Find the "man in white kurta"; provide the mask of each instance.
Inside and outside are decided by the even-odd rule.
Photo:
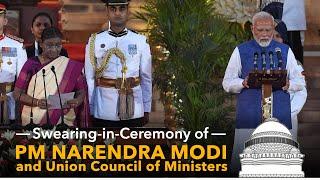
[[[149,112],[151,111],[152,89],[151,64],[151,57],[150,48],[145,36],[139,34],[124,27],[117,26],[117,22],[122,16],[113,20],[113,17],[125,12],[120,8],[124,8],[127,12],[128,5],[128,1],[124,0],[108,0],[104,1],[107,5],[108,13],[111,25],[108,30],[98,33],[90,38],[86,47],[85,64],[85,70],[88,87],[90,111],[94,118],[93,122],[94,126],[114,126],[118,127],[125,126],[141,126],[148,120]],[[124,119],[120,119],[119,114],[119,88],[112,84],[117,83],[115,79],[121,79],[123,74],[124,66],[119,57],[113,54],[109,59],[103,71],[99,77],[96,70],[103,66],[103,62],[105,62],[107,53],[111,48],[116,48],[124,54],[126,61],[126,67],[125,79],[129,78],[134,79],[135,83],[132,87],[134,100],[134,112],[131,117]],[[120,11],[117,15],[113,11]],[[96,65],[92,62],[96,60]],[[124,13],[123,17],[128,16]],[[138,122],[132,124],[130,122]]]
[[[239,94],[243,93],[243,90],[248,89],[247,78],[242,76],[243,71],[242,62],[248,61],[252,61],[252,58],[243,60],[241,58],[240,52],[238,47],[236,47],[233,52],[230,58],[229,63],[226,70],[222,85],[226,92],[234,93]],[[274,28],[274,23],[273,17],[269,14],[265,12],[261,12],[256,14],[253,18],[253,24],[252,31],[254,38],[256,42],[249,41],[252,44],[258,44],[254,46],[258,49],[257,50],[261,49],[268,48],[270,44],[275,44],[272,40]],[[248,140],[250,136],[256,127],[250,126],[252,128],[247,128],[246,124],[240,124],[241,128],[236,128],[235,131],[233,151],[232,157],[231,168],[234,173],[238,173],[240,166],[239,154],[243,151],[244,144],[246,140]],[[299,83],[301,81],[297,80],[299,73],[297,69],[297,63],[295,59],[294,54],[289,47],[287,55],[287,61],[284,67],[285,67],[288,73],[288,84],[283,88],[284,92],[289,90],[294,92],[298,91],[302,89],[303,85]],[[242,44],[242,49],[244,49],[245,44],[246,43]],[[248,46],[249,49],[252,46]],[[261,121],[258,118],[257,121]],[[255,50],[248,50],[251,51]]]

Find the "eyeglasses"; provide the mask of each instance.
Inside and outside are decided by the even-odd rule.
[[[45,48],[50,49],[60,49],[63,47],[61,46],[63,45],[59,44],[54,45],[44,44]]]

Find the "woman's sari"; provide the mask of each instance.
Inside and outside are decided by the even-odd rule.
[[[35,58],[31,59],[31,64],[26,63],[22,70],[17,82],[17,87],[23,89],[27,88],[27,94],[32,97],[34,93],[34,98],[39,99],[46,99],[50,95],[57,95],[58,91],[54,74],[50,68],[54,65],[60,92],[61,94],[66,93],[75,92],[79,90],[85,90],[87,93],[87,88],[85,79],[82,74],[83,64],[79,62],[70,60],[63,56],[58,57],[58,58],[47,64],[42,64]],[[64,121],[68,126],[88,127],[88,120],[89,118],[87,98],[85,98],[84,103],[77,108],[64,110]],[[32,108],[33,116],[33,123],[41,125],[46,124],[47,120],[47,109],[41,109],[38,107],[31,107],[26,105],[24,105],[22,109],[21,120],[22,118],[22,125],[24,126],[30,123],[30,113]],[[61,123],[61,109],[56,109],[52,110],[48,109],[49,117],[51,124],[55,125]],[[27,72],[31,73],[31,78],[29,82],[28,87],[22,88],[24,87],[22,82],[26,80],[21,76],[26,76]],[[45,71],[45,75],[46,91],[47,97],[45,97],[44,85],[43,72],[43,68]]]

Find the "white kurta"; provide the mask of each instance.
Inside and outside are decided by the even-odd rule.
[[[111,35],[106,31],[97,34],[95,44],[94,55],[95,55],[98,67],[100,67],[102,59],[103,59],[108,49],[118,47],[125,55],[128,69],[126,74],[126,78],[133,77],[140,77],[141,81],[140,85],[133,88],[134,102],[134,115],[132,119],[143,117],[145,112],[151,112],[152,90],[151,61],[151,56],[149,44],[146,41],[146,37],[144,36],[128,30],[128,34],[120,37],[115,37]],[[117,106],[118,106],[118,90],[114,88],[99,87],[95,86],[95,71],[90,61],[90,38],[86,47],[85,60],[85,70],[88,87],[90,109],[91,113],[95,118],[107,120],[119,121]],[[105,71],[103,73],[103,78],[115,79],[123,77],[121,71],[122,67],[120,59],[113,55],[110,60]]]
[[[27,60],[27,55],[22,43],[19,42],[6,36],[5,35],[4,39],[0,40],[0,44],[2,59],[3,63],[1,64],[0,71],[0,83],[13,83],[18,76],[24,64]],[[10,92],[6,95],[9,97],[8,100],[8,111],[9,119],[13,120],[14,118],[15,120],[15,101],[13,97],[13,94],[14,93]]]
[[[302,109],[306,101],[307,97],[307,93],[306,84],[301,91],[289,91],[290,95],[291,109],[292,127],[291,133],[295,140],[296,138],[297,140],[298,128],[298,115]],[[305,78],[301,73],[304,71],[301,65],[298,65],[298,69],[300,73],[299,80],[305,83]]]

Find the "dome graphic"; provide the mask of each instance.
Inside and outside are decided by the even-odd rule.
[[[269,118],[263,123],[255,129],[250,138],[245,144],[245,148],[242,154],[240,154],[241,168],[239,175],[239,177],[304,177],[304,173],[302,170],[302,166],[304,155],[300,152],[298,143],[294,141],[289,130],[275,118]]]

